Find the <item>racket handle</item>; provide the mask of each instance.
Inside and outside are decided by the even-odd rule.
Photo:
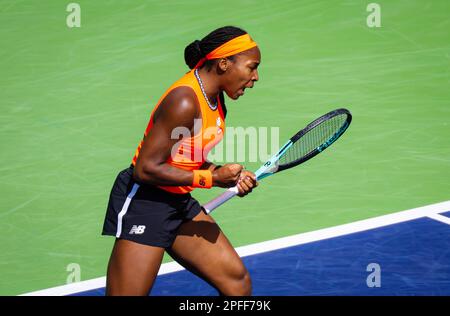
[[[205,213],[208,214],[221,205],[238,194],[238,190],[237,186],[236,186],[226,190],[226,191],[219,196],[215,198],[207,203],[202,207]]]

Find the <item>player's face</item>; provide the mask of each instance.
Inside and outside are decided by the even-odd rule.
[[[259,79],[257,68],[261,60],[261,55],[258,46],[245,51],[234,56],[234,60],[229,63],[229,68],[227,69],[225,81],[223,88],[226,93],[231,99],[235,100],[244,94],[245,88],[251,88],[254,86],[254,82]]]

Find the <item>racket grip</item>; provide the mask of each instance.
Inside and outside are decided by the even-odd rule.
[[[202,207],[205,213],[208,214],[221,205],[238,194],[238,190],[237,186],[236,186],[226,190],[226,191],[219,196],[215,198],[207,203]]]

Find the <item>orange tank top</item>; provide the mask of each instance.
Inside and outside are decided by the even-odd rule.
[[[153,116],[156,110],[166,96],[174,89],[181,86],[186,86],[192,88],[196,95],[200,106],[201,119],[196,119],[194,123],[194,131],[192,136],[185,134],[186,130],[181,129],[172,133],[172,137],[178,139],[180,135],[185,135],[174,147],[171,154],[166,162],[175,167],[190,171],[200,169],[201,165],[205,162],[208,154],[214,146],[222,140],[225,129],[225,118],[222,105],[219,97],[217,97],[217,107],[213,109],[209,106],[202,92],[193,70],[191,70],[176,82],[164,93],[151,113],[150,119],[144,134],[144,138],[147,136],[153,125]],[[194,189],[192,186],[158,186],[160,188],[173,193],[182,194],[188,193]],[[134,156],[131,164],[135,165],[144,140],[142,139],[137,148]]]

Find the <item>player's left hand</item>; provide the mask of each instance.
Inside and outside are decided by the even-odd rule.
[[[256,175],[253,172],[245,170],[241,170],[240,177],[237,183],[238,193],[239,191],[238,196],[242,197],[246,195],[251,192],[252,192],[253,188],[257,187],[258,183],[256,179]]]

